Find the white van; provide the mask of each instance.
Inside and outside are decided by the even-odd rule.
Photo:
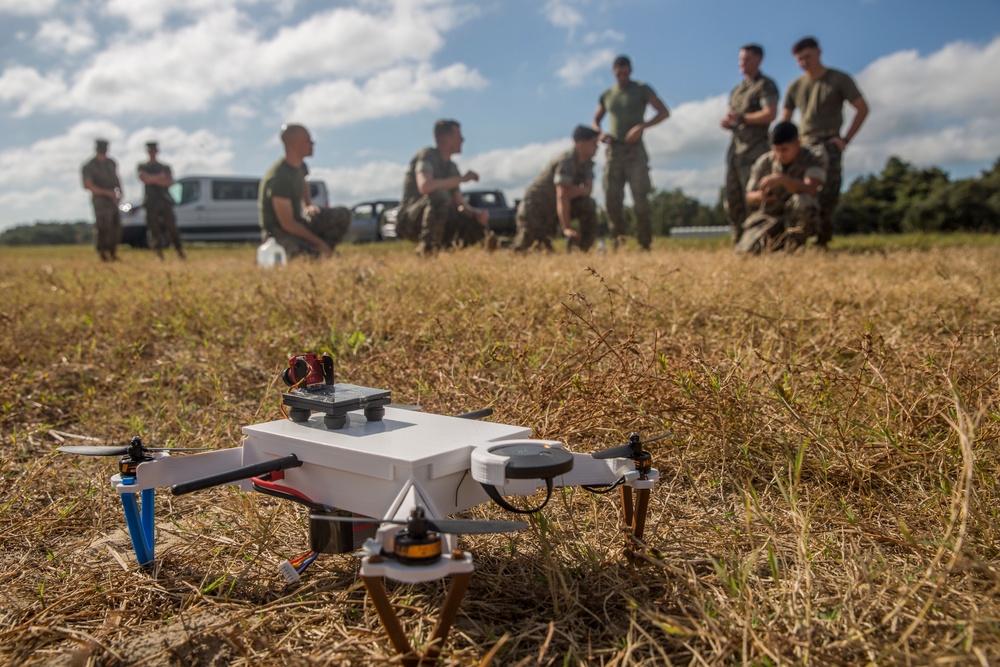
[[[232,176],[196,176],[177,179],[168,189],[174,201],[178,230],[183,241],[240,242],[260,242],[261,237],[258,219],[258,202],[259,178]],[[122,222],[122,242],[137,247],[148,247],[145,211],[141,203],[125,203],[120,206]],[[309,181],[311,200],[316,205],[329,206],[328,192],[324,181]]]

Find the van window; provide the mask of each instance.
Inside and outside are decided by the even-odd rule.
[[[259,182],[254,182],[226,180],[214,180],[212,184],[212,200],[219,200],[235,201],[251,200],[256,201],[258,197],[258,192]]]
[[[177,205],[183,205],[199,199],[200,195],[200,182],[196,180],[183,180],[173,183],[167,190]]]

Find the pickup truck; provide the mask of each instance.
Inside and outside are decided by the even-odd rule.
[[[516,233],[516,208],[509,206],[502,191],[498,190],[477,189],[463,192],[466,201],[472,206],[485,209],[489,212],[489,226],[495,234],[512,235]]]

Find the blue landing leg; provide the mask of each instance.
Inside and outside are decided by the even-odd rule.
[[[154,559],[154,489],[146,489],[141,491],[141,513],[136,498],[136,493],[122,493],[121,498],[127,525],[137,560],[139,565],[144,567],[152,564]]]

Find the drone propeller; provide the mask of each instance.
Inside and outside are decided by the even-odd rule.
[[[385,523],[407,526],[409,533],[425,533],[429,530],[441,533],[454,534],[488,534],[519,531],[528,527],[528,523],[511,521],[453,519],[426,519],[422,509],[417,509],[409,519],[379,519],[356,517],[344,517],[312,514],[309,519],[349,523]]]
[[[129,455],[136,459],[141,459],[143,454],[151,452],[162,452],[203,451],[211,448],[146,447],[139,436],[134,436],[128,445],[114,446],[80,445],[68,445],[56,448],[56,450],[64,453],[87,456],[120,456]]]
[[[129,446],[100,446],[78,445],[68,445],[57,448],[57,450],[64,453],[88,456],[121,456],[129,453]],[[149,452],[178,451],[202,451],[210,448],[169,448],[165,447],[151,448],[144,447],[142,451]]]
[[[643,445],[671,436],[672,432],[667,432],[655,437],[642,441],[638,433],[634,432],[629,436],[628,444],[618,446],[592,454],[592,457],[596,459],[605,459],[624,458],[635,460],[647,457],[649,455],[641,449]]]

